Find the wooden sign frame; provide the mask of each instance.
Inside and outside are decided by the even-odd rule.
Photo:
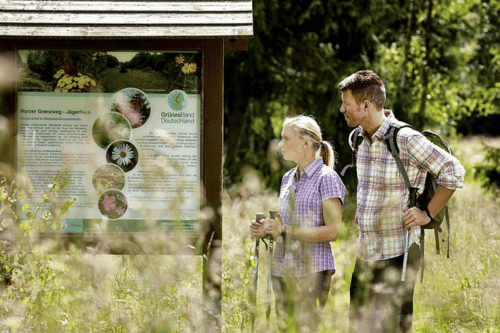
[[[221,204],[220,194],[222,187],[223,113],[223,78],[224,40],[218,39],[210,39],[204,40],[194,39],[182,40],[178,39],[170,40],[161,40],[160,44],[158,40],[140,41],[133,40],[113,41],[81,41],[43,40],[26,40],[6,41],[10,48],[3,48],[11,51],[13,57],[18,49],[101,50],[112,51],[125,50],[144,51],[148,50],[161,51],[177,50],[188,51],[200,51],[202,55],[201,94],[202,103],[201,110],[201,136],[200,141],[201,177],[200,181],[203,187],[207,205],[214,208],[215,214],[215,220],[220,220],[218,210]],[[78,242],[82,241],[93,242],[97,239],[103,240],[102,236],[86,233],[85,237],[79,234],[69,234],[63,236]],[[168,253],[177,252],[179,249],[158,248],[153,252],[160,253]],[[109,238],[121,238],[130,239],[130,235],[109,234]],[[221,236],[220,221],[214,224],[214,232]],[[15,113],[15,107],[11,104],[11,114]],[[140,237],[148,237],[146,232]],[[14,159],[18,158],[14,154]]]
[[[222,246],[222,219],[221,210],[223,135],[223,105],[224,53],[229,48],[224,39],[108,39],[104,38],[82,39],[16,39],[3,39],[0,52],[14,60],[17,55],[17,50],[24,49],[84,50],[123,51],[170,51],[200,51],[202,56],[201,113],[200,181],[203,187],[204,206],[211,209],[213,216],[203,224],[200,233],[187,238],[184,244],[174,243],[175,247],[170,245],[169,239],[174,240],[175,235],[143,232],[139,233],[58,233],[62,252],[71,243],[76,244],[83,249],[89,248],[99,249],[106,254],[172,254],[203,255],[203,288],[207,314],[216,319],[212,323],[217,330],[217,319],[220,315],[221,276],[210,276],[208,266],[217,265],[216,271],[222,272],[222,262],[218,259]],[[16,94],[15,87],[11,87],[6,99],[7,107],[2,110],[5,116],[14,124],[16,119]],[[17,159],[15,139],[17,133],[13,133],[13,148],[7,158],[12,166],[16,165]],[[145,250],[141,245],[153,238],[162,240],[159,246]],[[9,67],[13,75],[17,69]],[[47,236],[53,238],[53,234]]]

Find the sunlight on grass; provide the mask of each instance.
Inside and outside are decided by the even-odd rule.
[[[457,192],[453,199],[450,219],[452,224],[452,229],[450,239],[450,258],[448,259],[443,255],[438,256],[434,253],[433,242],[429,235],[426,242],[431,245],[426,248],[426,265],[424,283],[417,285],[415,301],[416,311],[415,332],[498,332],[498,326],[500,315],[500,298],[498,292],[500,285],[500,270],[498,265],[500,246],[500,216],[499,199],[485,193],[477,184],[467,182],[465,190]]]
[[[0,284],[0,332],[198,332],[204,327],[202,285],[202,256],[122,256],[83,254],[80,248],[73,247],[65,254],[51,255],[43,254],[55,244],[41,242],[23,261],[11,259],[14,266],[11,285]],[[500,199],[486,192],[470,177],[462,190],[457,191],[450,204],[452,229],[450,237],[450,259],[446,258],[446,243],[441,244],[441,255],[435,255],[434,235],[428,232],[426,238],[425,272],[423,283],[417,282],[415,293],[415,312],[413,332],[499,332],[500,304]],[[265,189],[262,180],[251,170],[246,173],[244,183],[223,191],[223,235],[222,332],[250,332],[252,319],[255,314],[255,332],[275,332],[277,327],[273,293],[267,294],[269,258],[265,245],[261,243],[256,307],[252,304],[255,240],[250,238],[249,224],[257,212],[269,216],[268,211],[278,209],[277,193]],[[349,294],[350,280],[356,256],[357,232],[352,222],[354,205],[352,197],[348,197],[343,208],[344,221],[338,240],[332,243],[337,269],[332,281],[330,296],[323,312],[319,332],[346,332],[348,324]],[[453,144],[457,156],[465,163],[468,171],[473,170],[473,161],[480,162],[480,142],[475,139],[463,139]],[[272,309],[268,320],[265,316],[269,305]],[[446,240],[446,231],[440,237]]]
[[[424,279],[423,284],[418,281],[415,291],[415,312],[413,332],[499,332],[500,303],[498,290],[500,286],[500,269],[498,265],[500,253],[500,200],[485,193],[469,174],[464,189],[457,191],[450,204],[451,223],[450,248],[450,258],[446,259],[446,243],[441,243],[441,255],[435,254],[434,234],[427,232]],[[228,189],[224,198],[224,271],[223,300],[224,332],[251,332],[251,312],[255,310],[257,331],[273,332],[276,327],[276,318],[273,312],[268,323],[266,319],[267,295],[268,254],[261,243],[257,304],[256,310],[250,302],[250,296],[253,291],[253,254],[255,243],[250,237],[248,227],[256,212],[264,212],[277,207],[277,193],[262,193],[252,177],[237,188]],[[356,255],[357,233],[350,219],[345,218],[341,238],[332,244],[337,268],[333,281],[329,299],[326,305],[319,332],[346,332],[348,323],[349,293],[350,280]],[[467,171],[471,174],[474,164],[482,161],[481,141],[476,138],[467,138],[452,143],[455,155],[466,165]],[[353,206],[347,203],[343,209],[351,210]],[[439,239],[446,239],[446,230]],[[344,217],[354,215],[344,211]],[[271,293],[271,303],[275,299]]]
[[[46,285],[34,284],[37,279],[31,279],[27,276],[14,276],[14,282],[3,301],[0,313],[0,329],[4,332],[152,332],[156,331],[189,332],[202,326],[202,317],[200,311],[202,300],[202,286],[200,270],[201,258],[193,256],[124,256],[102,255],[82,255],[79,250],[74,249],[73,253],[48,256],[39,261],[41,265],[45,264],[51,268]],[[30,289],[30,295],[27,302],[20,302],[19,294]]]

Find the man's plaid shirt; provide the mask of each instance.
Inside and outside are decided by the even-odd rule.
[[[364,138],[358,149],[356,162],[358,182],[357,193],[357,208],[355,221],[359,227],[359,240],[358,257],[363,260],[385,260],[404,254],[405,230],[403,223],[403,209],[409,205],[409,191],[393,157],[390,153],[383,139],[389,129],[391,123],[397,120],[391,111],[388,116],[374,135],[371,144],[364,129],[360,133]],[[420,194],[424,189],[426,172],[437,175],[438,184],[450,189],[455,189],[463,187],[465,170],[457,159],[432,143],[419,132],[410,128],[402,128],[399,132],[397,139],[401,160],[408,174],[412,187],[418,188]],[[411,237],[414,241],[419,240],[420,227],[412,228]]]

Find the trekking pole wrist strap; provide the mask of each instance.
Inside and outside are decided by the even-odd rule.
[[[433,218],[427,206],[424,208],[424,211],[430,219],[432,222]]]
[[[286,226],[282,224],[281,234],[280,234],[282,237],[286,237]]]
[[[282,224],[283,229],[281,231],[281,235],[282,239],[283,247],[282,257],[284,257],[287,249],[286,225]]]

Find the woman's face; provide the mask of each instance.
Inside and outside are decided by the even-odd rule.
[[[306,143],[306,140],[302,138],[289,126],[285,126],[281,134],[282,138],[279,143],[279,147],[282,153],[284,159],[288,161],[292,161],[296,163],[303,157]]]

